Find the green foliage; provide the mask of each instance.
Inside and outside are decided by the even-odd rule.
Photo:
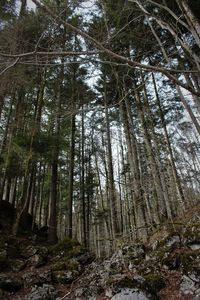
[[[17,1],[13,0],[8,0],[10,1],[5,0],[1,0],[0,3],[0,20],[1,18],[0,24],[2,20],[3,21],[7,21],[11,19],[15,16],[15,2]]]
[[[79,266],[80,266],[78,262],[76,261],[78,260],[72,259],[74,258],[70,259],[63,258],[61,259],[51,266],[51,270],[54,271],[66,270],[69,271],[78,270]]]
[[[7,176],[10,178],[15,178],[17,176],[21,176],[23,171],[23,167],[21,163],[22,163],[21,159],[21,155],[14,149],[12,149],[12,150],[9,154],[5,159],[5,166],[7,170]]]
[[[163,264],[168,266],[170,270],[183,270],[184,272],[188,272],[194,270],[195,268],[196,263],[199,259],[199,253],[191,250],[187,250],[189,251],[183,249],[182,251],[178,252],[171,253],[163,260]]]
[[[145,282],[143,284],[143,288],[144,288],[156,298],[153,299],[159,299],[158,292],[166,286],[165,282],[162,276],[158,274],[151,273],[144,276],[145,280]]]
[[[128,288],[132,289],[137,287],[138,286],[138,282],[128,277],[126,277],[122,278],[119,282],[114,283],[113,287],[116,289],[121,288]],[[110,283],[112,283],[112,279],[111,278]],[[109,283],[109,282],[110,281],[106,282]]]

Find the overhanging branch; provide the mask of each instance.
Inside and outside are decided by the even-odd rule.
[[[102,45],[103,44],[85,32],[79,29],[66,21],[65,21],[53,12],[48,6],[41,3],[40,1],[36,0],[32,0],[36,5],[38,7],[42,9],[52,17],[53,19],[58,21],[65,26],[91,42],[99,49],[103,51],[106,54],[113,58],[124,62],[128,65],[134,68],[139,68],[153,72],[157,72],[161,73],[167,77],[173,82],[178,85],[189,91],[194,95],[200,96],[200,92],[197,91],[193,88],[187,84],[182,82],[179,80],[173,75],[170,73],[172,72],[167,69],[159,66],[153,66],[148,64],[144,64],[128,59],[128,58],[118,54],[107,48]]]

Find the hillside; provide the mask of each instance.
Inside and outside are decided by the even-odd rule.
[[[1,229],[0,250],[0,299],[5,300],[53,300],[57,299],[80,300],[104,300],[108,299],[117,300],[145,300],[149,299],[172,300],[185,300],[200,299],[200,217],[199,208],[189,210],[186,217],[188,223],[175,225],[165,225],[152,235],[147,243],[127,243],[120,246],[111,257],[94,258],[96,257],[77,242],[72,240],[66,239],[51,247],[47,242],[45,235],[40,233],[25,232],[17,238],[7,235],[5,231]]]

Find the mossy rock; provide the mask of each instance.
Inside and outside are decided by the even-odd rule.
[[[51,247],[50,252],[53,254],[61,254],[69,256],[71,256],[74,250],[75,251],[77,247],[79,252],[81,247],[81,246],[79,242],[75,240],[67,238],[64,239],[55,245]]]
[[[54,271],[52,272],[52,276],[53,282],[58,283],[66,284],[71,283],[78,277],[80,273],[76,271],[65,271],[62,270],[58,271]]]
[[[142,285],[143,288],[151,294],[154,298],[155,299],[159,299],[159,294],[158,296],[159,291],[165,287],[166,285],[164,280],[162,276],[158,274],[151,273],[144,276],[145,281],[144,282]]]
[[[107,284],[112,284],[114,290],[117,292],[123,288],[131,288],[129,289],[135,288],[139,286],[139,284],[136,280],[126,277],[123,278],[119,281],[113,283],[111,278],[110,282],[108,279]]]
[[[80,264],[74,259],[68,259],[65,258],[61,259],[57,262],[51,266],[51,270],[54,271],[59,271],[63,270],[68,271],[79,271],[80,269]]]

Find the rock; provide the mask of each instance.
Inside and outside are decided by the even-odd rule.
[[[51,271],[47,271],[49,270],[42,272],[41,271],[35,272],[28,272],[24,273],[23,277],[24,283],[25,281],[25,286],[32,286],[34,285],[39,286],[43,286],[41,285],[51,283],[52,279],[52,276]]]
[[[190,249],[195,251],[196,250],[200,250],[200,243],[190,243],[192,244],[188,244],[188,246]]]
[[[177,235],[173,235],[169,237],[166,241],[166,246],[169,247],[174,247],[172,248],[180,247],[181,242],[180,238],[181,237]]]
[[[38,251],[38,250],[35,246],[31,245],[27,245],[29,246],[21,247],[22,248],[21,251],[21,256],[26,259],[27,259],[31,257],[37,253]]]
[[[147,300],[151,298],[146,298],[148,297],[144,294],[145,293],[137,289],[133,289],[125,288],[123,289],[118,293],[114,295],[111,299],[112,300]]]
[[[135,259],[140,257],[144,258],[145,254],[145,248],[143,244],[136,244],[132,245],[129,245],[123,246],[122,251],[123,256],[128,256],[130,260],[131,259]]]
[[[46,264],[47,260],[47,256],[44,255],[44,256],[40,254],[36,254],[33,256],[27,261],[28,265],[33,266],[37,268],[42,266]]]
[[[34,287],[29,295],[28,295],[23,299],[26,300],[55,300],[57,297],[57,293],[52,285],[45,284],[41,287]]]
[[[79,273],[75,271],[54,271],[53,273],[52,271],[53,280],[54,282],[59,283],[67,284],[73,282],[79,275]]]
[[[0,289],[11,292],[15,292],[21,289],[23,285],[23,283],[18,279],[7,274],[0,274]]]
[[[17,259],[13,261],[12,262],[11,268],[13,270],[11,271],[18,272],[22,270],[26,267],[27,263],[26,261],[18,259]]]
[[[197,285],[194,279],[195,279],[195,277],[194,275],[192,280],[192,277],[189,277],[185,275],[183,275],[181,284],[180,285],[180,291],[185,295],[194,295],[195,291],[196,289],[197,291]],[[198,287],[199,289],[199,284]]]
[[[82,265],[88,264],[92,262],[95,258],[95,255],[89,252],[86,252],[80,255],[76,256],[76,260]]]
[[[27,264],[27,265],[37,267],[35,268],[45,265],[48,259],[48,249],[45,247],[37,247],[30,245],[22,249],[21,253],[22,257],[27,259],[28,257]]]
[[[71,299],[76,300],[84,299],[91,300],[95,300],[99,298],[96,298],[104,293],[104,292],[103,288],[99,286],[91,284],[90,285],[83,287],[77,288],[74,293]],[[104,299],[103,296],[102,299]],[[100,297],[99,299],[101,299]]]

